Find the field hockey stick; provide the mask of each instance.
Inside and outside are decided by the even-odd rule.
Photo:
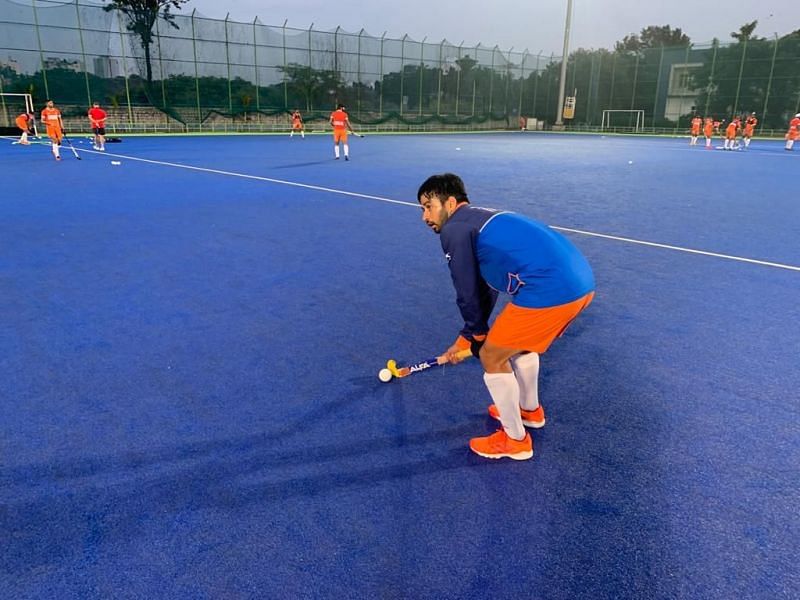
[[[63,138],[67,143],[71,150],[77,160],[82,160],[78,153],[74,147],[70,139],[66,134],[64,131],[63,136]]]
[[[442,366],[450,363],[445,355],[435,356],[426,360],[410,365],[404,367],[398,368],[395,360],[391,360],[387,361],[387,365],[385,371],[389,372],[393,378],[402,378],[421,371],[437,366]],[[473,355],[470,349],[466,349],[458,352],[456,356],[462,360]]]

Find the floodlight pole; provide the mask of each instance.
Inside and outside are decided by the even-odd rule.
[[[569,39],[571,22],[572,6],[572,0],[567,0],[567,10],[564,39],[562,61],[560,75],[559,95],[557,107],[557,112],[555,126],[559,128],[563,128],[563,108],[565,97],[566,74],[569,50]]]

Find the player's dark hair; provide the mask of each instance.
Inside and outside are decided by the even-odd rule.
[[[345,105],[343,104],[338,104],[337,107],[337,109],[345,109]]]
[[[444,173],[431,176],[422,183],[417,193],[417,199],[424,197],[430,197],[435,196],[443,200],[451,196],[455,198],[458,203],[469,203],[469,199],[462,179],[458,175],[451,173]]]

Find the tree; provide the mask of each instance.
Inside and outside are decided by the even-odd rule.
[[[752,39],[760,39],[752,35],[758,23],[757,19],[741,26],[738,32],[730,32],[731,37],[732,37],[740,42],[744,42],[748,41]]]
[[[625,36],[622,40],[615,43],[615,51],[619,53],[635,53],[650,48],[682,46],[688,46],[691,42],[690,38],[679,28],[672,29],[670,25],[662,26],[649,26],[642,29],[639,35],[633,34]]]
[[[170,12],[172,8],[177,9],[190,0],[110,0],[109,4],[105,5],[103,9],[108,12],[118,10],[127,16],[128,20],[127,29],[139,36],[145,57],[146,79],[148,84],[152,84],[151,49],[151,45],[153,41],[153,28],[159,15],[170,25],[176,29],[180,29],[174,21],[174,15]]]

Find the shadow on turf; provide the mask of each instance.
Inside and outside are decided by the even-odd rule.
[[[52,466],[52,479],[44,478],[45,465],[38,465],[35,477],[23,483],[21,469],[14,476],[19,489],[12,491],[17,500],[6,504],[0,518],[0,529],[7,535],[4,552],[0,558],[0,571],[21,573],[42,565],[62,562],[70,555],[85,552],[87,540],[96,539],[98,544],[124,543],[157,514],[168,518],[185,510],[221,509],[230,511],[256,504],[279,504],[291,498],[312,496],[349,488],[372,488],[381,483],[438,472],[486,465],[489,461],[471,461],[463,440],[475,426],[467,423],[452,429],[405,435],[400,443],[396,437],[365,439],[350,443],[270,452],[274,436],[252,436],[209,444],[181,446],[148,454],[146,462],[141,455],[86,461],[72,467],[67,463]],[[376,454],[410,446],[420,447],[434,443],[429,450],[398,455],[394,465],[375,458]],[[291,470],[308,465],[318,468],[313,474],[292,476]],[[91,465],[101,472],[116,472],[116,477],[92,477]],[[89,480],[61,483],[65,472]],[[351,459],[365,458],[374,465],[360,468]],[[442,449],[442,443],[458,439],[458,446]],[[419,458],[408,462],[404,461],[410,456]],[[154,467],[145,471],[145,463]]]
[[[276,169],[280,169],[299,168],[317,165],[323,164],[331,162],[333,158],[329,160],[316,161],[301,163],[297,163],[282,165],[275,165],[270,168]]]

